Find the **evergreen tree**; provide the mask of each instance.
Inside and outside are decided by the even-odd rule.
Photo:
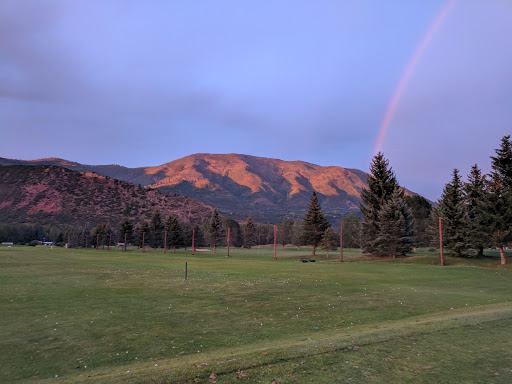
[[[439,227],[439,217],[441,217],[440,211],[438,207],[433,207],[428,223],[427,230],[427,235],[430,241],[428,246],[438,249],[440,248]]]
[[[498,248],[500,253],[501,264],[505,264],[504,248],[506,244],[512,240],[512,143],[509,135],[502,138],[501,147],[495,150],[497,156],[491,157],[492,161],[491,167],[492,169],[489,179],[486,183],[486,192],[482,212],[482,226],[487,229],[488,237],[488,242],[493,246]]]
[[[327,255],[327,259],[329,256],[329,250],[336,250],[337,248],[338,241],[335,234],[329,226],[324,232],[320,245],[321,249],[326,250]]]
[[[330,225],[326,218],[323,215],[320,204],[317,197],[316,192],[313,192],[306,214],[303,221],[302,228],[303,228],[302,239],[303,244],[308,244],[313,245],[312,255],[316,256],[316,248],[320,242],[326,230]]]
[[[261,245],[265,245],[273,243],[273,227],[267,224],[261,224],[257,223],[256,225],[255,223],[255,240],[256,244]]]
[[[484,242],[487,233],[487,229],[482,225],[483,213],[483,207],[485,195],[485,178],[476,164],[472,166],[469,176],[468,174],[468,182],[464,184],[463,190],[464,189],[466,209],[468,224],[468,229],[466,237],[466,240],[472,251],[470,254],[474,254],[478,256],[483,256]]]
[[[278,228],[278,242],[285,246],[292,243],[292,239],[293,223],[291,220],[284,218]]]
[[[167,219],[165,225],[165,229],[167,232],[167,241],[166,246],[173,249],[173,253],[175,253],[176,248],[181,246],[183,244],[182,231],[181,226],[178,220],[175,216],[170,215]]]
[[[257,225],[257,232],[259,232],[259,235],[262,240],[259,244],[267,244],[265,245],[273,244],[274,240],[274,232],[273,225],[267,224],[261,224]]]
[[[221,239],[222,231],[221,221],[218,213],[217,209],[214,209],[211,219],[208,226],[208,237],[210,244],[213,248],[213,254],[216,254],[216,247],[219,243]]]
[[[413,241],[416,247],[426,247],[430,245],[431,239],[429,235],[428,227],[430,224],[430,219],[432,210],[432,206],[424,197],[417,195],[413,196],[405,196],[405,200],[408,207],[409,208],[413,218],[413,226],[414,236]]]
[[[95,247],[97,248],[102,244],[104,248],[105,241],[105,237],[108,233],[108,229],[106,223],[101,223],[92,229],[92,239],[91,244]]]
[[[302,232],[302,222],[298,220],[293,223],[292,232],[292,244],[294,244],[300,251],[300,247],[302,244],[302,237],[303,239]]]
[[[466,239],[468,232],[468,223],[466,215],[466,211],[464,202],[463,187],[458,170],[454,169],[451,183],[446,184],[444,188],[443,193],[439,202],[439,212],[442,218],[443,236],[443,247],[452,252],[457,256],[464,256],[467,252],[468,246]]]
[[[148,244],[147,237],[150,231],[150,225],[147,221],[143,220],[138,226],[137,231],[137,245],[140,247],[144,247]]]
[[[251,248],[252,245],[255,245],[255,235],[256,229],[251,217],[248,217],[247,221],[244,227],[244,238],[243,247],[246,248]]]
[[[238,247],[238,248],[242,247],[243,243],[243,239],[241,231],[240,224],[236,220],[227,217],[223,217],[221,221],[225,232],[229,227],[230,231],[230,246]],[[226,237],[226,245],[227,243],[227,235]]]
[[[497,173],[492,173],[487,183],[486,189],[487,193],[483,205],[482,223],[487,229],[488,235],[486,239],[491,245],[498,248],[500,253],[501,264],[506,264],[504,253],[504,248],[508,242],[512,241],[512,214],[511,209],[512,203],[511,192],[507,188],[502,180]]]
[[[192,232],[193,228],[192,224],[188,223],[181,223],[180,228],[181,226],[181,235],[183,243],[185,250],[192,244]]]
[[[359,248],[361,243],[361,220],[358,215],[349,214],[344,216],[341,221],[343,226],[342,230],[343,242],[343,248]]]
[[[382,257],[390,256],[394,258],[405,255],[412,250],[412,237],[413,233],[412,222],[412,216],[404,200],[401,195],[400,190],[396,189],[390,199],[383,205],[378,218],[380,227],[379,234],[375,241],[375,256]]]
[[[199,247],[207,246],[208,245],[206,240],[205,231],[200,227],[195,225],[194,230],[194,244],[196,248]],[[190,238],[192,239],[192,232]],[[205,222],[208,223],[208,222],[209,221]]]
[[[399,186],[398,182],[388,160],[383,155],[380,151],[373,159],[370,168],[370,173],[367,178],[368,188],[361,191],[361,201],[360,208],[364,221],[362,225],[362,244],[363,252],[374,255],[396,255],[396,250],[400,247],[381,248],[390,245],[390,240],[383,241],[393,232],[389,226],[392,224],[385,224],[382,220],[386,217],[391,217],[389,210],[393,207],[401,207],[404,196],[404,192]],[[405,220],[411,220],[410,215],[404,215]],[[402,238],[402,235],[398,235],[397,241]],[[385,205],[387,212],[383,212]],[[388,226],[383,229],[384,224]],[[408,228],[409,223],[404,229]]]
[[[150,239],[148,239],[152,246],[155,250],[163,243],[162,238],[164,226],[162,220],[160,213],[157,208],[153,213],[150,224]]]
[[[119,237],[123,243],[125,240],[125,233],[126,235],[126,242],[129,243],[133,242],[133,226],[131,222],[126,218],[124,218],[120,226],[119,231]]]
[[[501,140],[500,148],[495,150],[496,156],[491,156],[492,164],[492,170],[491,175],[495,175],[502,180],[503,187],[507,190],[512,190],[512,144],[511,135],[506,135]]]

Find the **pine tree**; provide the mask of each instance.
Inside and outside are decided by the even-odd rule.
[[[426,230],[427,230],[427,235],[430,241],[428,245],[431,247],[438,249],[440,248],[439,225],[439,217],[441,217],[440,211],[438,207],[433,207],[431,214],[429,218],[428,223]]]
[[[216,247],[219,243],[221,238],[222,230],[221,221],[217,209],[214,209],[211,219],[208,226],[208,237],[210,244],[213,248],[213,253],[216,254]]]
[[[281,223],[278,227],[278,240],[284,247],[288,244],[292,243],[292,233],[293,223],[292,221],[287,219],[283,219]]]
[[[306,214],[303,220],[302,229],[302,244],[313,245],[312,256],[316,256],[316,249],[322,238],[326,229],[330,227],[329,223],[322,213],[321,207],[317,197],[316,192],[313,192]]]
[[[104,248],[105,236],[107,235],[108,231],[107,225],[105,223],[101,223],[92,229],[92,244],[97,248],[98,248],[100,243],[104,245],[103,246]]]
[[[131,222],[126,218],[124,218],[120,226],[119,231],[119,237],[123,243],[125,240],[125,233],[126,235],[126,242],[129,243],[133,242],[133,226]]]
[[[138,234],[137,238],[138,242],[137,246],[144,247],[148,243],[147,240],[147,235],[149,234],[150,230],[150,226],[148,222],[144,220],[144,221],[139,224],[137,232]]]
[[[251,217],[248,217],[247,221],[244,227],[244,238],[243,247],[246,248],[251,248],[251,246],[255,244],[255,231],[256,229]]]
[[[174,254],[177,247],[180,247],[183,243],[182,231],[181,226],[178,220],[175,216],[170,215],[167,219],[165,225],[165,229],[167,232],[167,242],[166,247],[172,247]]]
[[[389,241],[383,242],[383,238],[389,235],[388,229],[381,234],[383,223],[383,209],[388,203],[388,211],[392,205],[401,206],[401,202],[389,202],[397,199],[404,200],[404,192],[399,186],[398,182],[388,160],[383,155],[380,151],[373,159],[370,168],[370,173],[367,178],[368,188],[361,191],[361,201],[360,208],[364,221],[362,225],[362,244],[363,252],[368,254],[377,255],[395,254],[394,247],[390,249],[381,249],[385,244],[389,244]],[[410,215],[404,215],[405,220],[410,220]]]
[[[489,179],[486,183],[486,192],[482,212],[482,225],[487,228],[488,238],[488,242],[499,249],[501,261],[501,264],[506,264],[504,253],[504,248],[506,244],[512,240],[512,143],[509,135],[502,138],[501,144],[500,148],[495,150],[497,156],[492,156],[491,172]]]
[[[495,152],[497,156],[491,156],[492,164],[492,174],[496,174],[500,178],[505,189],[510,190],[512,189],[512,143],[511,136],[507,135],[502,138],[500,148],[496,149]]]
[[[413,218],[414,241],[414,245],[418,247],[425,247],[429,246],[431,239],[427,229],[430,223],[430,219],[432,210],[432,205],[424,197],[417,195],[413,196],[405,196],[405,200]]]
[[[187,250],[187,247],[191,246],[192,242],[192,232],[193,228],[192,224],[188,223],[181,223],[180,228],[181,226],[181,233],[182,243],[185,250]]]
[[[162,232],[164,227],[162,221],[160,213],[157,208],[153,213],[152,218],[150,224],[150,239],[148,239],[154,249],[155,249],[162,244]]]
[[[240,224],[236,220],[226,217],[222,217],[222,226],[226,232],[229,227],[230,231],[230,245],[238,248],[242,247],[243,243],[243,239],[241,231]],[[226,243],[227,245],[227,238]]]
[[[451,182],[446,184],[444,188],[443,193],[439,202],[439,212],[442,218],[443,236],[443,245],[446,249],[452,251],[457,256],[462,256],[467,253],[468,245],[466,240],[468,232],[468,223],[464,201],[463,186],[457,169],[454,169]]]
[[[302,242],[302,237],[303,239],[302,232],[302,222],[298,220],[293,223],[292,230],[292,244],[294,244],[300,251],[300,246],[303,245]]]
[[[338,241],[335,234],[329,226],[324,232],[320,245],[321,249],[326,250],[327,256],[328,259],[329,257],[329,250],[336,250],[337,248]]]
[[[413,234],[412,221],[412,216],[409,209],[401,195],[400,190],[396,189],[390,199],[384,203],[381,210],[378,218],[380,228],[378,237],[375,240],[375,256],[382,257],[390,256],[394,258],[405,255],[412,250],[412,238]]]
[[[464,184],[464,197],[465,201],[468,225],[468,229],[466,237],[468,244],[472,251],[470,254],[474,254],[478,256],[483,256],[483,249],[485,244],[484,240],[488,229],[482,225],[483,211],[483,207],[485,195],[485,178],[476,164],[472,166],[469,176],[468,174],[468,182]]]
[[[344,248],[359,248],[361,243],[361,220],[358,215],[353,214],[349,214],[344,216],[341,221],[343,226],[342,231],[342,242]]]

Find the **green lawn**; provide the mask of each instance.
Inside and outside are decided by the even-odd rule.
[[[446,258],[447,267],[438,267],[438,253],[421,251],[405,259],[374,260],[361,256],[359,250],[344,251],[346,263],[339,263],[339,252],[319,256],[316,263],[300,263],[299,258],[310,255],[311,249],[279,248],[277,260],[273,260],[273,249],[268,247],[249,250],[231,249],[231,257],[226,259],[226,249],[219,249],[216,256],[210,252],[180,253],[103,251],[19,246],[11,248],[0,247],[0,382],[204,382],[231,383],[240,381],[269,383],[324,382],[443,382],[512,383],[512,268],[500,266],[497,257],[470,260]],[[188,280],[184,279],[186,261],[188,265]]]

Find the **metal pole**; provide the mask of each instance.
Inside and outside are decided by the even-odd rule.
[[[227,242],[227,257],[229,257],[230,243],[230,227],[228,227]]]
[[[165,231],[164,236],[164,253],[166,253],[166,247],[167,235],[167,231]]]
[[[185,280],[187,280],[188,268],[188,264],[186,261],[185,270]]]
[[[196,249],[194,249],[195,233],[195,229],[193,229],[192,238],[192,255],[194,255],[194,250]]]
[[[127,234],[125,231],[124,242],[124,252],[126,252],[126,248],[127,244],[126,246],[127,240]]]
[[[342,222],[340,222],[340,262],[343,262],[343,245],[342,234],[343,236]]]
[[[439,217],[439,228],[440,246],[440,265],[443,266],[444,266],[443,248],[442,233],[442,219],[443,218]]]
[[[276,237],[277,231],[277,227],[278,226],[274,225],[274,261],[277,257],[276,258],[277,254],[276,248],[277,246],[277,235]]]
[[[98,250],[99,238],[99,234],[97,234],[97,238],[96,241],[97,239],[96,244],[96,250]]]

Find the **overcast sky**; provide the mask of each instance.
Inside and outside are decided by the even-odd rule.
[[[512,132],[512,0],[407,1],[317,0],[248,1],[48,0],[0,0],[0,157],[24,159],[57,157],[88,164],[119,164],[131,167],[157,165],[197,152],[246,154],[368,170],[385,114],[409,66],[411,70],[397,101],[381,149],[396,172],[401,184],[431,199],[438,199],[454,167],[466,174],[474,162],[489,171],[489,158],[503,136]]]

